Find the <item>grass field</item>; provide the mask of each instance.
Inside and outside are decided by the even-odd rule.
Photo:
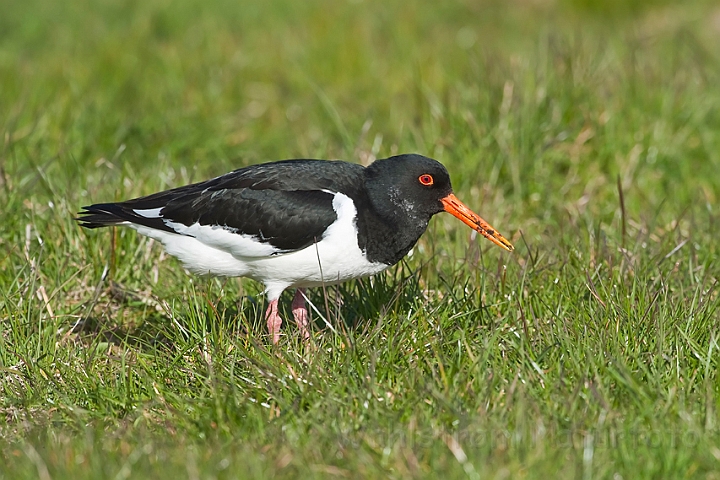
[[[0,20],[0,479],[261,478],[720,478],[720,250],[715,242],[720,226],[720,4],[709,2],[592,0],[451,2],[347,1],[342,2],[149,0],[143,2],[8,0]],[[448,215],[437,216],[411,255],[385,275],[313,292],[315,331],[311,345],[302,345],[290,324],[281,345],[271,346],[264,332],[262,288],[251,281],[191,277],[155,243],[128,230],[81,231],[72,218],[82,205],[128,198],[207,178],[252,163],[292,157],[341,158],[364,163],[401,152],[418,152],[440,160],[450,169],[457,195],[517,245],[512,255],[497,248]]]

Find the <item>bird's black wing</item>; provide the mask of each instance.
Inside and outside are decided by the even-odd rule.
[[[293,160],[252,166],[203,182],[176,188],[144,197],[117,203],[95,204],[84,208],[78,219],[81,225],[88,228],[131,223],[178,234],[178,225],[190,226],[195,224],[224,229],[237,234],[251,236],[257,241],[270,244],[282,253],[304,248],[321,239],[325,231],[338,218],[332,205],[335,192],[342,191],[351,195],[360,188],[363,167],[349,163],[306,160]]]

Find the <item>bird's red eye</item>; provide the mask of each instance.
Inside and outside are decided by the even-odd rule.
[[[429,186],[433,185],[434,181],[433,177],[431,175],[427,174],[422,174],[418,179],[421,184],[425,186]]]

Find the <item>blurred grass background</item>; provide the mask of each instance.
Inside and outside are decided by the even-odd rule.
[[[717,478],[720,467],[717,282],[720,269],[716,244],[720,179],[720,7],[717,2],[559,0],[455,2],[126,1],[7,0],[0,15],[0,291],[0,444],[4,458],[0,478],[129,478],[362,477],[581,478]],[[450,169],[457,194],[518,246],[510,256],[475,238],[452,218],[437,217],[411,257],[395,270],[370,282],[354,282],[329,292],[335,328],[317,333],[314,349],[290,339],[275,351],[263,340],[262,299],[255,283],[191,278],[155,244],[128,231],[82,233],[71,219],[83,204],[127,198],[218,175],[247,164],[285,158],[340,158],[363,163],[405,151],[436,157]],[[324,305],[323,292],[314,293],[315,305]]]

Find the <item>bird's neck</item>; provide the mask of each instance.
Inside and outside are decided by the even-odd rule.
[[[368,260],[393,265],[401,260],[416,243],[427,227],[429,219],[399,214],[380,215],[375,211],[370,210],[357,216],[357,224],[359,236],[358,241],[360,249],[364,251]]]

